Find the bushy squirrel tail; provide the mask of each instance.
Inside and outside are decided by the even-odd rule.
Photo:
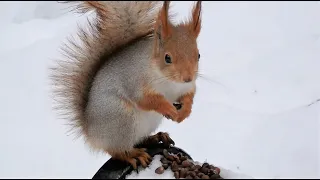
[[[66,58],[56,60],[56,66],[52,67],[50,76],[53,87],[53,95],[56,102],[56,110],[60,111],[64,118],[68,119],[73,130],[78,130],[78,135],[86,134],[87,121],[84,114],[90,88],[93,78],[103,63],[107,61],[109,56],[115,51],[140,38],[153,35],[154,27],[158,12],[157,9],[160,2],[156,1],[81,1],[67,2],[75,5],[75,10],[82,14],[92,10],[96,12],[96,16],[93,21],[88,20],[88,28],[80,28],[77,35],[80,40],[79,44],[74,40],[70,40],[62,49]]]

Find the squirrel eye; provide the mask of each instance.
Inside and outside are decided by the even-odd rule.
[[[198,60],[200,60],[200,52],[198,55]]]
[[[168,64],[172,63],[171,58],[167,53],[165,56],[165,62]]]

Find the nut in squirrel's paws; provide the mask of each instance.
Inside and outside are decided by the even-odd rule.
[[[182,103],[176,102],[173,103],[173,105],[177,108],[175,109],[180,110],[182,107]]]

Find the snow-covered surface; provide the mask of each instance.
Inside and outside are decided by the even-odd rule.
[[[145,169],[140,168],[138,173],[134,171],[130,174],[126,176],[126,179],[148,179],[146,178],[155,179],[175,179],[174,177],[174,173],[168,168],[169,169],[165,170],[163,174],[156,174],[155,171],[156,169],[162,165],[162,164],[160,161],[160,160],[162,156],[160,155],[156,155],[153,160],[149,167]],[[220,169],[220,175],[225,179],[254,179],[250,176],[248,176],[243,174],[232,172],[232,171],[221,168]],[[193,163],[197,165],[202,165],[202,163],[196,162]]]
[[[203,2],[203,27],[199,40],[199,46],[201,55],[200,68],[205,77],[198,80],[198,89],[192,115],[182,123],[178,124],[165,120],[159,130],[168,131],[178,146],[186,151],[197,161],[202,162],[207,161],[236,173],[247,174],[255,178],[320,178],[319,138],[320,112],[319,102],[314,104],[320,97],[320,3],[316,1],[302,2],[210,2]],[[53,2],[0,2],[0,80],[1,84],[0,93],[0,143],[0,178],[91,178],[110,156],[91,153],[81,139],[74,142],[74,136],[67,136],[65,122],[58,119],[52,110],[49,92],[48,68],[54,58],[59,55],[58,49],[67,36],[77,28],[76,23],[84,21],[86,17],[67,12],[66,5]],[[173,10],[178,13],[177,19],[183,18],[190,14],[191,2],[174,2]]]
[[[141,168],[139,169],[139,173],[138,173],[134,171],[130,174],[126,176],[126,179],[148,179],[146,178],[155,179],[175,179],[173,173],[170,169],[165,170],[163,174],[156,174],[155,171],[156,169],[162,165],[162,164],[160,161],[160,160],[162,156],[160,155],[156,155],[151,163],[148,168],[144,169],[141,172]]]

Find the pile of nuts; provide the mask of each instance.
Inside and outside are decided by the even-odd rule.
[[[155,173],[160,174],[161,174],[170,167],[171,169],[174,173],[174,177],[177,179],[181,178],[190,179],[223,179],[220,175],[220,170],[219,168],[214,166],[207,163],[203,163],[202,166],[195,163],[193,161],[182,155],[182,153],[174,154],[169,154],[167,150],[165,148],[163,151],[163,156],[161,159],[162,166],[158,167],[155,171]]]

